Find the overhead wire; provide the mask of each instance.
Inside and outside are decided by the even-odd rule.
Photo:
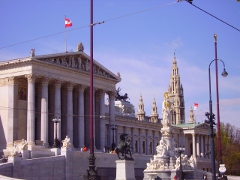
[[[189,4],[202,11],[216,19],[227,25],[240,32],[240,29],[237,28],[226,22],[219,18],[208,12],[197,6],[192,3],[189,3]]]
[[[236,30],[240,32],[240,29],[237,28],[219,18],[208,12],[197,6],[191,2],[191,3],[187,0],[177,0],[177,1],[170,3],[162,5],[151,7],[153,8],[150,8],[142,10],[127,14],[113,18],[112,18],[102,21],[97,22],[92,24],[86,25],[79,27],[68,30],[66,31],[68,32],[77,30],[91,26],[98,25],[96,24],[101,24],[109,21],[113,21],[118,19],[123,18],[137,14],[149,11],[160,8],[167,6],[169,6],[175,4],[179,2],[185,1],[187,2],[194,7],[204,12],[214,18],[231,27]],[[34,41],[45,38],[61,34],[65,33],[65,31],[60,31],[62,32],[55,33],[40,37],[28,40],[22,42],[16,43],[13,44],[0,47],[0,49],[3,49],[9,47]]]
[[[141,13],[149,11],[160,8],[167,6],[172,5],[178,2],[176,1],[174,2],[162,5],[152,7],[152,8],[145,9],[140,11],[132,12],[134,13],[127,14],[113,18],[112,18],[102,21],[97,22],[92,24],[86,25],[79,27],[68,30],[66,31],[68,32],[77,30],[91,26],[98,25],[96,24],[101,24],[106,22],[115,20],[126,17]],[[34,41],[45,38],[61,34],[65,33],[65,31],[60,31],[62,32],[55,33],[40,37],[28,40],[22,42],[16,43],[13,44],[0,47],[0,49],[3,49],[9,47],[15,46],[17,45],[26,43]]]

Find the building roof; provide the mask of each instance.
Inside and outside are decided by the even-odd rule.
[[[182,123],[184,124],[171,125],[174,127],[178,127],[184,129],[189,129],[192,128],[190,129],[198,127],[207,126],[205,125],[210,126],[206,123]]]

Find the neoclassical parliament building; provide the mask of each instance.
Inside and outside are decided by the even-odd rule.
[[[29,57],[21,58],[0,62],[0,92],[1,96],[0,105],[0,154],[8,154],[10,153],[15,141],[24,139],[28,144],[28,148],[29,152],[34,151],[36,146],[42,146],[45,148],[51,148],[54,142],[56,132],[58,140],[63,140],[67,135],[70,139],[72,144],[76,151],[84,146],[89,147],[89,103],[90,99],[89,94],[90,76],[89,61],[90,57],[84,52],[83,47],[74,52],[68,52],[44,55],[37,55],[32,49]],[[156,154],[156,147],[161,138],[161,131],[162,125],[161,112],[156,105],[156,101],[162,101],[162,99],[153,99],[152,110],[150,115],[145,115],[144,104],[144,98],[140,95],[136,110],[133,104],[126,99],[123,100],[116,98],[116,90],[117,85],[121,80],[120,73],[115,74],[99,63],[98,61],[94,60],[93,68],[94,76],[94,91],[93,95],[94,111],[94,143],[96,150],[102,151],[105,147],[111,147],[113,140],[117,145],[119,140],[119,135],[123,132],[127,133],[132,145],[132,150],[133,154],[151,155]],[[175,55],[170,73],[170,83],[166,90],[174,103],[171,108],[171,123],[174,129],[173,143],[177,146],[184,146],[186,150],[185,154],[194,157],[197,166],[202,170],[211,171],[210,158],[207,154],[210,148],[209,124],[195,122],[193,109],[190,110],[186,123],[184,95],[183,87],[180,81],[180,75]],[[56,128],[54,128],[53,118],[61,119]],[[113,124],[118,127],[113,129]]]

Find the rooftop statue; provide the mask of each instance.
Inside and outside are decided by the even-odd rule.
[[[84,47],[81,41],[77,46],[77,51],[84,51]]]
[[[124,160],[133,160],[131,150],[131,143],[129,139],[128,141],[128,134],[124,133],[123,132],[120,136],[120,141],[118,145],[115,149],[115,151],[117,154],[119,159]]]
[[[30,57],[34,57],[35,55],[35,49],[31,49],[30,53]]]
[[[126,92],[123,96],[118,93],[122,90],[121,89],[120,86],[116,91],[115,100],[120,100],[127,101],[125,100],[129,99],[128,95]]]

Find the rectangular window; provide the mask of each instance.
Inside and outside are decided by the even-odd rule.
[[[135,144],[135,153],[138,153],[138,141],[136,139]]]
[[[145,141],[143,141],[142,144],[142,153],[145,153]]]
[[[149,145],[149,154],[150,154],[154,153],[152,151],[152,142],[150,142]]]

